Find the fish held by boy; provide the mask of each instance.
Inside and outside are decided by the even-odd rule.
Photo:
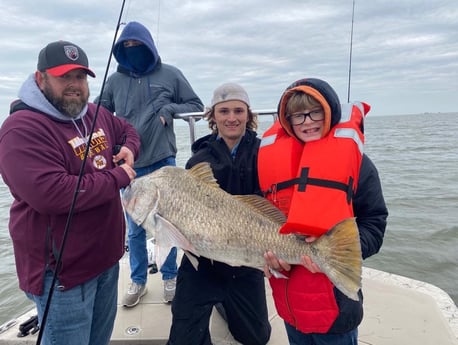
[[[183,249],[197,270],[197,260],[189,252],[196,256],[202,256],[234,266],[248,266],[262,270],[265,263],[263,254],[270,249],[279,258],[291,264],[300,264],[302,255],[308,255],[328,277],[336,287],[353,300],[358,300],[357,294],[361,287],[362,259],[358,228],[354,218],[349,218],[337,224],[325,234],[310,244],[293,234],[285,235],[279,233],[280,226],[286,221],[285,215],[264,198],[254,195],[232,195],[219,188],[208,163],[201,163],[188,170],[179,167],[167,166],[134,180],[123,192],[123,203],[127,212],[137,224],[154,234],[157,246],[177,246]]]

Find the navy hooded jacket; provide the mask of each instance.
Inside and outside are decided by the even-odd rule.
[[[122,32],[113,49],[114,56],[119,63],[117,71],[108,78],[101,100],[101,105],[107,108],[118,116],[124,118],[133,125],[140,135],[141,141],[140,155],[135,164],[135,168],[139,168],[149,166],[168,157],[176,157],[176,139],[173,127],[173,119],[178,113],[197,112],[203,111],[203,104],[181,71],[176,67],[162,63],[151,35],[147,28],[138,22],[129,22]],[[143,65],[146,56],[150,59],[143,70],[137,68],[132,62],[133,54],[129,54],[124,44],[128,40],[135,40],[144,44],[133,48],[143,56],[137,56],[136,62]],[[98,98],[94,101],[98,103]]]

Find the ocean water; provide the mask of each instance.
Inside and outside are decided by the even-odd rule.
[[[426,114],[367,117],[365,125],[366,140],[365,151],[376,164],[381,178],[384,194],[390,214],[384,242],[380,252],[363,263],[366,266],[401,275],[433,284],[444,290],[458,303],[458,154],[458,113],[436,114]],[[9,207],[12,199],[7,188],[0,180],[0,325],[30,309],[32,305],[18,288],[12,246],[8,231]],[[184,123],[176,125],[178,147],[177,164],[182,167],[191,153],[188,126]],[[199,121],[196,128],[196,138],[209,132],[205,122]],[[269,125],[269,121],[261,121],[258,133],[262,133]]]

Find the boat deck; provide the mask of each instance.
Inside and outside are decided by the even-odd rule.
[[[447,294],[435,286],[403,277],[367,268],[363,269],[363,288],[365,299],[365,317],[359,328],[359,345],[458,345],[458,311],[456,306]],[[139,305],[133,308],[119,307],[111,344],[115,345],[140,345],[165,344],[168,337],[171,320],[170,306],[162,302],[162,282],[160,273],[148,275],[148,291]],[[269,345],[288,344],[282,320],[276,314],[272,299],[269,285],[266,280],[269,314],[273,330]],[[15,325],[0,335],[0,345],[32,345],[36,343],[36,334],[20,338],[16,337],[19,324],[35,313],[32,311],[17,319]],[[215,311],[210,322],[212,340],[215,345],[240,344],[232,338],[224,321]],[[130,281],[128,259],[126,255],[121,261],[121,270],[119,284],[119,300],[126,291]]]

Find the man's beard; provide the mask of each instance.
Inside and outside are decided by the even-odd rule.
[[[79,99],[66,100],[61,96],[56,94],[52,89],[46,81],[44,84],[43,93],[49,102],[60,112],[64,115],[72,118],[76,118],[82,111],[86,105],[88,101],[89,97],[89,89],[86,94],[83,90],[73,88],[65,89],[63,93],[70,91],[74,92],[76,91],[80,93]]]

